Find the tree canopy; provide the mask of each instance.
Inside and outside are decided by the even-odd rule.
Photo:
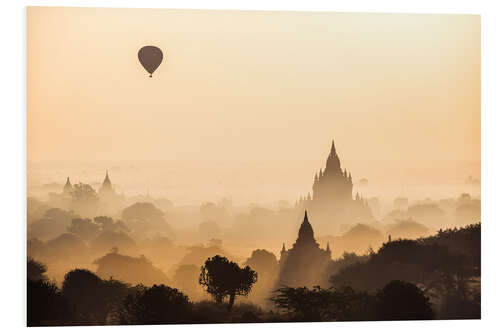
[[[379,317],[382,320],[424,320],[433,318],[433,313],[429,299],[416,285],[406,282],[398,280],[393,280],[377,293]]]
[[[236,295],[243,296],[247,296],[257,280],[257,273],[248,266],[240,268],[237,263],[228,260],[227,258],[217,255],[206,260],[205,265],[201,267],[201,271],[199,279],[199,283],[206,288],[206,291],[211,294],[217,303],[222,303],[225,298],[229,297],[228,309],[230,310],[233,306]]]
[[[191,316],[192,304],[189,300],[189,298],[177,289],[171,288],[162,284],[163,285],[154,285],[150,288],[142,286],[136,287],[136,292],[128,296],[125,300],[122,308],[119,314],[120,324],[173,324],[188,323]]]

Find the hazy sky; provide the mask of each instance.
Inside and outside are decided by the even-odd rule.
[[[200,11],[187,10],[59,8],[30,7],[28,11],[28,161],[126,161],[191,160],[213,162],[229,161],[279,165],[280,161],[307,161],[317,169],[323,167],[332,137],[336,140],[344,165],[360,174],[376,175],[375,168],[379,174],[421,166],[426,170],[434,168],[445,174],[456,173],[456,162],[471,163],[479,173],[480,153],[480,16],[470,15],[361,14],[290,12]],[[155,45],[163,50],[164,60],[151,79],[138,61],[137,52],[143,45]]]

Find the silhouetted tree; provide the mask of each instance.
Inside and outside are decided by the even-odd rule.
[[[114,279],[103,280],[93,273],[84,269],[76,269],[69,272],[65,275],[65,279],[62,285],[62,295],[70,302],[71,310],[71,323],[77,325],[103,325],[108,323],[108,316],[116,312],[126,296],[130,293],[130,285]]]
[[[480,318],[480,293],[481,259],[480,252],[481,228],[480,223],[457,229],[440,230],[437,235],[415,240],[400,239],[384,244],[377,253],[370,256],[366,261],[352,264],[339,270],[331,277],[330,282],[335,286],[351,286],[357,290],[374,290],[382,288],[391,281],[400,280],[419,285],[432,300],[435,304],[439,305],[436,315],[441,319],[468,318]]]
[[[201,271],[199,279],[199,283],[206,288],[207,292],[212,295],[217,303],[222,303],[225,298],[229,296],[228,309],[231,310],[235,300],[235,295],[240,295],[247,296],[253,285],[257,280],[257,273],[248,266],[240,268],[237,263],[228,260],[227,258],[217,255],[206,260],[205,265],[201,267]]]
[[[150,288],[139,285],[136,288],[136,292],[130,295],[124,300],[123,305],[119,313],[120,324],[173,324],[188,323],[191,317],[192,305],[188,297],[176,289],[163,285],[154,285]]]
[[[56,325],[62,323],[67,305],[55,283],[49,281],[45,275],[47,269],[45,265],[28,257],[27,266],[27,326],[37,326]]]
[[[346,287],[338,290],[334,288],[324,289],[317,285],[311,289],[304,287],[294,288],[285,286],[274,291],[274,296],[270,298],[277,308],[284,311],[289,315],[291,320],[298,321],[333,321],[356,320],[372,320],[376,319],[374,309],[376,308],[375,297],[365,292],[355,292],[351,287]]]
[[[55,284],[44,279],[35,280],[27,279],[27,326],[51,326],[61,324],[63,324],[67,308],[67,304],[61,293]]]
[[[84,269],[76,269],[66,273],[62,286],[62,293],[68,300],[71,304],[72,319],[73,323],[78,325],[93,324],[104,324],[107,314],[104,293],[105,289],[103,281],[96,274]]]
[[[119,323],[119,316],[120,310],[126,297],[132,293],[134,289],[129,284],[115,279],[112,277],[107,280],[103,280],[104,285],[103,298],[105,301],[106,309],[106,313],[112,318],[110,318],[113,324]]]
[[[467,256],[467,260],[474,270],[476,276],[480,276],[481,272],[481,223],[475,223],[458,229],[456,228],[452,229],[440,230],[437,235],[423,239],[425,242],[430,244],[435,243],[447,247],[451,253]]]
[[[380,319],[385,320],[418,320],[433,319],[433,313],[429,299],[418,287],[410,283],[398,280],[394,280],[389,283],[381,290],[377,294],[379,305],[378,307]]]
[[[27,263],[27,276],[28,280],[37,281],[42,280],[46,280],[46,278],[45,274],[47,270],[47,268],[44,264],[34,260],[34,259],[29,257]]]
[[[459,266],[467,264],[466,260],[460,261],[454,260],[454,255],[450,253],[447,247],[442,246],[435,242],[430,242],[421,240],[394,240],[389,243],[385,243],[375,254],[371,255],[367,261],[353,264],[342,269],[330,278],[330,282],[335,286],[345,286],[349,285],[358,290],[374,290],[382,287],[393,280],[401,280],[416,283],[422,283],[429,287],[436,284],[436,279],[441,280],[445,271],[451,264],[454,269],[461,271]],[[376,271],[379,273],[373,276],[370,272]]]
[[[335,302],[335,296],[331,290],[326,289],[316,286],[311,290],[306,287],[293,288],[287,286],[280,288],[273,293],[277,294],[269,299],[280,309],[285,310],[288,314],[292,315],[293,320],[302,321],[319,321],[332,319],[333,313],[331,308]]]

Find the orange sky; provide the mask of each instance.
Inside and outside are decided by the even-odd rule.
[[[27,45],[28,99],[28,161],[172,161],[195,160],[210,163],[233,161],[277,165],[282,161],[307,161],[317,169],[323,166],[333,137],[336,141],[344,163],[359,174],[384,175],[385,168],[395,171],[421,167],[456,174],[456,162],[474,164],[479,178],[480,148],[480,16],[472,15],[362,14],[279,12],[166,10],[162,9],[110,9],[30,7],[28,11]],[[164,51],[164,60],[151,79],[138,62],[137,52],[143,45],[156,45]]]

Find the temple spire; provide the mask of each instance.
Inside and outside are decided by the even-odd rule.
[[[332,142],[332,143],[330,155],[334,156],[337,155],[335,146],[334,141],[333,139]]]
[[[307,210],[305,210],[304,219],[299,229],[298,238],[296,243],[315,243],[314,234],[312,227],[308,219]]]
[[[69,178],[68,176],[65,184],[63,188],[63,192],[66,193],[67,193],[71,192],[73,188],[72,189],[72,185]]]
[[[324,174],[333,174],[337,175],[338,174],[342,175],[343,173],[341,168],[340,161],[339,157],[336,151],[334,140],[332,140],[331,152],[330,153],[327,159],[326,165],[325,169]]]
[[[108,170],[106,170],[106,173],[105,178],[99,191],[100,196],[102,194],[106,195],[110,193],[114,192],[112,184],[109,177]]]
[[[285,243],[283,243],[283,244],[280,255],[280,265],[284,264],[287,257],[287,250],[285,248]]]
[[[105,178],[103,182],[103,186],[110,186],[111,184],[111,182],[108,174],[108,170],[106,170],[106,173]]]

